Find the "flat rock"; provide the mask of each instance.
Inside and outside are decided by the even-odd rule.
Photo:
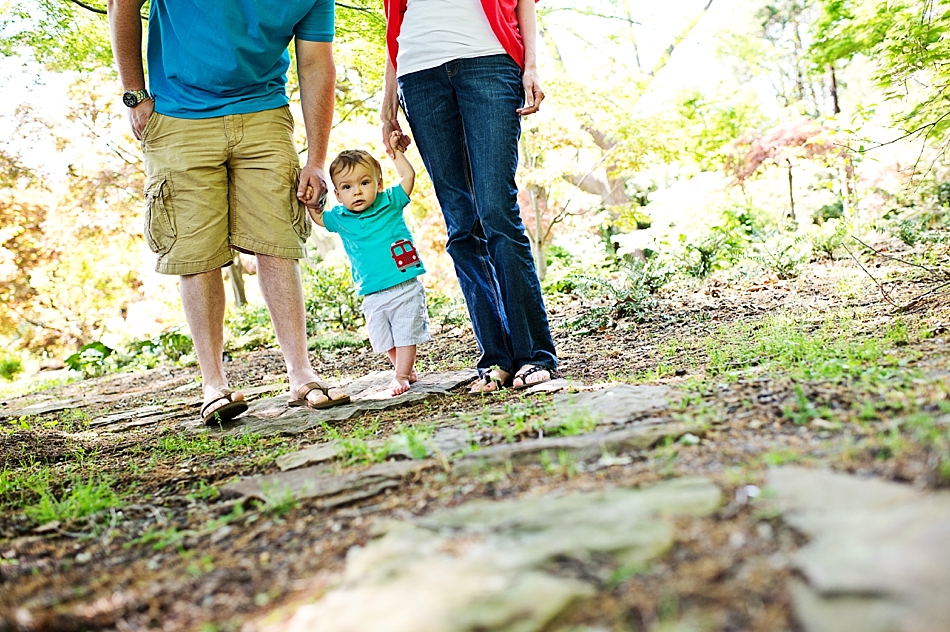
[[[471,453],[453,463],[453,470],[460,472],[469,472],[488,466],[509,462],[515,463],[537,461],[543,452],[547,452],[550,458],[556,462],[560,452],[565,452],[577,461],[595,460],[604,455],[649,448],[667,437],[678,437],[687,433],[702,434],[703,430],[699,425],[670,421],[666,423],[657,423],[610,430],[603,430],[581,435],[562,437],[548,437],[492,446]]]
[[[792,587],[797,617],[809,632],[860,630],[864,632],[934,632],[947,630],[950,619],[950,492],[923,492],[906,485],[833,472],[787,466],[771,470],[768,483],[788,524],[811,538],[792,560],[805,580]]]
[[[278,457],[275,463],[284,471],[330,461],[340,455],[342,449],[341,443],[335,441],[318,444]],[[433,435],[421,441],[426,451],[422,458],[436,454],[446,457],[462,450],[470,445],[470,436],[467,430],[461,428],[445,427],[435,431]],[[389,456],[401,456],[411,459],[419,456],[412,451],[402,435],[398,435],[391,441],[375,440],[367,442],[367,446],[374,449],[389,445]]]
[[[623,489],[497,502],[477,501],[414,521],[390,523],[384,536],[363,548],[353,547],[340,585],[315,602],[298,607],[288,618],[263,629],[271,631],[370,632],[536,632],[544,629],[573,602],[595,594],[594,586],[581,579],[552,574],[547,570],[553,560],[614,556],[618,565],[628,560],[647,561],[667,550],[673,541],[672,518],[680,515],[709,515],[721,505],[721,491],[707,479],[692,478],[665,482],[646,490]]]
[[[669,387],[653,385],[630,385],[625,384],[594,391],[557,394],[554,399],[556,412],[549,423],[550,427],[568,425],[573,420],[592,420],[599,425],[623,425],[641,415],[666,409],[668,405],[667,398],[670,392]]]
[[[340,452],[341,447],[338,442],[334,441],[317,444],[295,452],[282,455],[276,459],[276,463],[281,470],[285,471],[319,463],[331,460],[337,457]]]
[[[388,386],[393,378],[393,371],[375,372],[342,386],[351,397],[351,403],[323,409],[314,409],[288,406],[288,397],[285,393],[277,397],[263,398],[250,402],[248,412],[222,426],[226,434],[240,434],[253,433],[265,436],[299,434],[317,427],[326,422],[342,421],[362,415],[414,404],[440,396],[457,387],[474,379],[478,374],[473,370],[459,371],[424,375],[404,394],[394,397],[389,394]]]
[[[323,508],[333,507],[376,495],[386,489],[398,486],[407,475],[435,465],[432,461],[391,461],[374,465],[364,470],[339,474],[328,474],[318,467],[303,468],[270,475],[249,477],[219,488],[224,497],[251,497],[266,501],[278,501],[289,497],[296,499],[318,499],[317,506]]]

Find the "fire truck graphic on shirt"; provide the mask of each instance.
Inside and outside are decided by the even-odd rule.
[[[411,241],[406,239],[401,239],[391,244],[391,255],[395,262],[398,269],[403,272],[412,266],[421,267],[418,255]]]

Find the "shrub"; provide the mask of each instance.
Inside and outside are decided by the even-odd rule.
[[[577,293],[588,300],[601,302],[593,305],[584,313],[563,323],[567,328],[582,333],[611,326],[616,319],[631,318],[638,322],[643,322],[656,303],[652,295],[664,285],[671,275],[671,271],[654,259],[643,260],[631,257],[619,260],[618,278],[613,279],[580,275],[574,276]]]
[[[755,245],[759,254],[753,258],[759,263],[776,274],[779,279],[790,279],[799,276],[801,266],[810,259],[810,245],[802,235],[794,236],[777,233],[765,237]]]
[[[164,361],[177,362],[184,356],[193,352],[193,342],[190,336],[182,331],[182,327],[177,327],[145,340],[136,340],[129,344],[129,352],[140,361],[154,359],[155,364]]]
[[[443,328],[464,326],[468,321],[468,313],[463,297],[459,294],[448,295],[435,291],[428,293],[426,300],[429,317],[431,322]]]
[[[1,378],[7,381],[13,381],[19,373],[21,373],[23,369],[22,363],[20,359],[14,356],[4,354],[0,356],[0,378]]]
[[[99,341],[96,341],[83,346],[76,352],[66,358],[65,363],[70,369],[80,372],[87,377],[93,377],[102,375],[114,367],[107,366],[106,359],[114,353],[114,350]]]
[[[808,232],[808,238],[814,252],[820,253],[828,257],[833,259],[835,251],[842,246],[849,232],[847,224],[841,220],[832,218],[820,225],[811,227]]]
[[[327,265],[312,265],[302,264],[304,293],[308,330],[315,331],[329,327],[352,331],[362,326],[365,320],[360,307],[361,302],[354,289],[349,270],[345,268],[332,267]]]
[[[229,336],[228,344],[229,348],[248,350],[259,348],[268,347],[275,343],[275,334],[267,308],[262,305],[247,304],[229,313],[225,323]]]

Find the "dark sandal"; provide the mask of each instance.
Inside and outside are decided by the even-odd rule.
[[[228,389],[224,389],[221,396],[212,400],[202,407],[201,412],[202,421],[206,425],[214,425],[223,423],[231,420],[248,410],[248,405],[246,401],[233,399],[234,392]],[[210,407],[221,401],[229,402],[209,413],[204,412]]]
[[[516,379],[521,379],[522,383],[516,386],[514,384],[511,388],[514,390],[522,390],[550,381],[554,376],[555,372],[551,369],[538,365],[532,365],[529,369],[516,373],[512,379],[513,381]],[[542,371],[547,372],[550,376],[546,379],[537,381],[537,382],[528,383],[527,377],[535,373],[541,372]]]
[[[322,409],[350,403],[352,398],[348,395],[335,399],[330,398],[329,391],[332,387],[323,384],[319,382],[310,382],[300,387],[297,392],[297,398],[288,402],[288,405],[294,407],[306,407],[312,409]],[[315,404],[310,402],[307,397],[313,390],[319,390],[328,400]]]

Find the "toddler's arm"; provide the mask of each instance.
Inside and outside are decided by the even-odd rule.
[[[401,185],[407,196],[411,195],[414,185],[415,171],[405,156],[404,152],[398,148],[402,145],[401,140],[403,136],[400,131],[394,130],[390,136],[390,144],[393,149],[393,161],[397,172],[401,179]]]
[[[307,211],[312,221],[322,227],[325,227],[323,216],[324,209],[318,210],[312,207],[307,206]]]

